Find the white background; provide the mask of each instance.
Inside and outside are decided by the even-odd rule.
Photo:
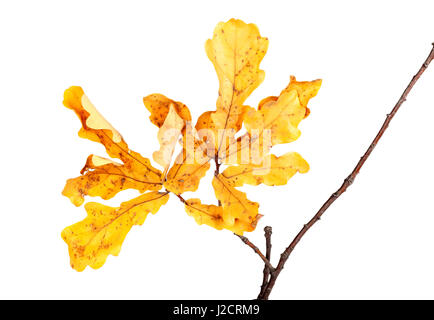
[[[204,111],[214,109],[218,86],[215,72],[204,51],[204,44],[218,22],[234,17],[258,24],[261,34],[270,38],[269,50],[261,66],[266,72],[266,79],[245,103],[254,106],[264,97],[277,94],[287,85],[291,73],[299,80],[323,79],[323,85],[317,97],[310,102],[311,116],[301,123],[302,137],[294,143],[276,148],[276,153],[298,151],[312,165],[309,173],[295,177],[284,187],[244,187],[250,199],[260,202],[260,212],[265,216],[249,238],[263,249],[263,226],[273,225],[273,263],[290,240],[345,178],[367,147],[408,82],[427,56],[434,38],[434,1],[362,1],[359,5],[348,1],[220,1],[2,1],[0,7],[1,168],[0,273],[0,298],[111,298],[250,299],[256,297],[261,280],[262,264],[258,257],[229,232],[198,225],[185,212],[179,201],[174,198],[142,226],[131,229],[118,257],[110,256],[103,268],[79,273],[70,268],[67,246],[60,237],[62,228],[85,218],[84,207],[75,208],[61,193],[66,179],[77,176],[89,153],[105,156],[103,146],[78,138],[79,121],[73,113],[62,106],[63,91],[71,85],[80,85],[100,111],[123,135],[130,147],[148,157],[157,149],[157,128],[148,121],[149,114],[142,103],[142,96],[158,92],[188,105],[195,118]],[[434,64],[422,77],[352,186],[327,212],[321,221],[311,229],[294,252],[281,275],[271,297],[275,299],[324,298],[434,298],[433,120],[434,116]],[[213,200],[210,171],[198,195],[209,203]],[[115,205],[137,194],[129,190],[106,203]]]

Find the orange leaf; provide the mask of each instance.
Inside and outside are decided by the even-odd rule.
[[[298,153],[292,152],[279,157],[271,154],[265,157],[262,163],[258,165],[252,164],[244,164],[235,166],[231,166],[224,170],[222,176],[235,187],[239,187],[245,184],[258,185],[262,183],[270,186],[283,185],[287,183],[290,178],[298,172],[305,173],[309,170],[309,165]]]
[[[238,218],[234,218],[226,215],[229,221],[225,221],[224,209],[222,206],[210,205],[202,204],[200,199],[188,199],[185,204],[185,209],[188,215],[192,216],[199,225],[205,224],[218,230],[226,229],[235,233],[242,235],[246,231],[250,231],[254,230],[257,220],[262,216],[258,215],[254,223]]]
[[[161,187],[162,173],[151,165],[149,159],[143,157],[138,153],[130,150],[127,144],[117,130],[113,128],[109,122],[103,118],[84,93],[81,87],[71,87],[65,91],[64,98],[64,105],[74,111],[77,115],[82,123],[82,127],[79,132],[79,136],[100,143],[104,145],[109,156],[119,159],[124,163],[120,164],[105,160],[101,161],[101,157],[95,158],[93,155],[89,156],[82,173],[86,171],[86,175],[68,180],[63,192],[76,205],[82,205],[84,195],[100,196],[105,199],[110,198],[120,191],[129,188],[133,188],[142,192],[148,190],[159,190]]]
[[[174,106],[177,113],[180,117],[186,121],[191,121],[191,115],[188,107],[181,103],[182,102],[177,102],[170,99],[161,94],[152,94],[143,98],[144,105],[151,113],[149,118],[153,124],[160,128],[163,124],[170,110],[170,106]]]
[[[174,163],[167,175],[164,187],[168,190],[176,194],[180,194],[189,191],[196,191],[199,185],[201,178],[203,178],[210,167],[209,162],[211,159],[206,152],[207,150],[203,143],[198,138],[195,129],[190,126],[187,126],[186,131],[185,138],[183,142],[183,149],[176,158]]]
[[[212,62],[217,73],[220,85],[216,111],[210,115],[217,129],[224,129],[219,132],[217,140],[219,144],[218,151],[222,142],[226,140],[226,135],[230,133],[231,129],[235,130],[239,124],[239,117],[243,110],[243,104],[247,97],[257,88],[264,78],[264,71],[259,69],[259,65],[267,50],[268,46],[268,39],[260,36],[258,28],[253,24],[247,24],[240,20],[232,19],[225,23],[219,23],[215,29],[213,38],[208,40],[205,46],[208,57]]]
[[[220,174],[220,175],[214,177],[212,184],[213,185],[216,197],[221,203],[223,210],[222,216],[226,226],[230,226],[227,229],[231,230],[236,233],[242,235],[244,231],[253,231],[256,227],[257,222],[261,216],[258,213],[259,204],[248,200],[245,193],[235,189],[233,183]]]
[[[202,204],[200,199],[188,199],[185,204],[185,209],[188,215],[192,216],[196,221],[200,225],[205,224],[214,228],[218,230],[225,228],[225,224],[223,218],[223,208],[220,206]]]
[[[316,80],[309,82],[297,82],[295,77],[291,77],[290,83],[281,93],[279,97],[267,97],[260,102],[257,109],[250,108],[245,113],[244,118],[244,122],[247,132],[245,135],[237,139],[236,146],[233,145],[226,148],[225,153],[222,153],[225,163],[232,164],[240,163],[244,164],[249,163],[259,164],[268,153],[271,147],[278,144],[289,143],[298,139],[301,133],[297,126],[309,113],[307,105],[310,99],[316,95],[321,85],[321,80]]]
[[[181,132],[185,125],[184,121],[177,113],[172,103],[169,111],[163,124],[160,128],[158,134],[158,138],[160,145],[160,150],[153,153],[154,160],[164,168],[164,176],[167,171],[169,167],[176,144]]]
[[[85,165],[81,171],[82,175],[76,178],[68,179],[62,193],[65,196],[69,198],[74,205],[79,206],[84,202],[84,196],[87,195],[94,197],[99,196],[105,200],[112,198],[120,191],[128,189],[135,189],[141,192],[149,190],[157,190],[161,189],[162,185],[161,179],[159,175],[153,175],[148,172],[146,178],[142,171],[136,171],[132,170],[127,166],[99,156],[90,155],[87,160]]]

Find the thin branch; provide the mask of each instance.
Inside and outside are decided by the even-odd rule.
[[[271,258],[271,250],[272,246],[271,242],[272,228],[271,226],[266,226],[264,229],[264,234],[266,241],[266,258],[269,262]],[[270,270],[266,264],[264,265],[263,276],[263,282],[262,282],[260,294],[258,295],[258,299],[262,299],[261,298],[264,293],[268,283],[270,274]]]
[[[278,277],[290,255],[296,246],[305,234],[321,217],[324,213],[347,189],[354,181],[360,170],[385,132],[389,125],[389,124],[399,109],[418,80],[434,58],[434,46],[430,52],[427,58],[416,74],[415,74],[405,90],[392,110],[387,116],[378,133],[351,173],[344,181],[340,188],[329,197],[329,198],[322,206],[309,222],[303,226],[303,227],[281,255],[279,262],[274,273],[272,273],[269,281],[264,293],[261,298],[267,300],[273,288]]]
[[[215,161],[215,171],[214,175],[217,176],[219,175],[219,171],[221,164],[219,161],[218,153],[217,152],[214,159]],[[221,206],[222,205],[220,200],[218,200],[218,206]]]
[[[270,271],[271,274],[273,274],[275,270],[275,269],[271,264],[270,262],[263,254],[247,237],[236,234],[235,235],[240,238],[242,242],[249,246],[249,247],[253,249],[253,250],[263,261],[267,267]]]
[[[218,155],[216,154],[214,159],[215,161],[215,167],[216,165],[215,171],[215,175],[218,175],[219,173],[219,169],[221,165],[221,163],[219,161]]]

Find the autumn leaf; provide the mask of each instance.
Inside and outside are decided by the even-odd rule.
[[[160,144],[160,150],[153,153],[153,159],[164,168],[163,178],[169,167],[176,144],[179,136],[181,132],[185,125],[184,121],[178,114],[175,109],[172,103],[171,105],[168,114],[167,114],[164,122],[161,126],[158,133],[158,140]]]
[[[64,105],[74,111],[77,115],[82,123],[82,127],[79,132],[79,136],[100,143],[105,146],[108,155],[114,158],[120,159],[123,163],[117,163],[113,161],[92,155],[88,156],[85,167],[81,170],[82,176],[68,180],[62,193],[69,198],[74,205],[78,206],[83,203],[85,195],[98,196],[108,200],[120,191],[130,188],[143,192],[147,190],[159,190],[162,186],[162,173],[151,165],[149,159],[143,157],[138,153],[130,150],[128,146],[120,134],[96,109],[84,93],[81,87],[72,87],[65,91],[64,98]]]
[[[157,190],[161,189],[162,185],[161,179],[159,175],[146,172],[146,177],[143,173],[143,170],[132,170],[127,166],[99,156],[90,155],[87,160],[85,165],[81,171],[82,175],[76,178],[68,179],[62,194],[70,199],[74,205],[79,206],[84,202],[84,195],[88,195],[92,197],[100,196],[103,200],[111,199],[119,192],[126,189],[135,189],[142,193],[148,190]]]
[[[208,150],[212,150],[211,152],[214,156],[218,146],[218,139],[217,141],[218,133],[218,129],[213,121],[212,116],[216,111],[206,111],[200,115],[196,123],[195,128],[197,132],[199,139],[205,143]]]
[[[186,126],[186,131],[185,138],[183,142],[183,150],[178,155],[175,160],[175,162],[167,174],[166,180],[164,183],[164,187],[168,190],[176,194],[181,194],[188,191],[195,191],[198,189],[200,181],[203,178],[210,167],[210,160],[213,159],[209,157],[207,150],[203,143],[198,137],[196,130],[190,126]]]
[[[219,134],[219,130],[223,130],[217,127],[213,120],[213,116],[217,111],[205,111],[198,119],[195,128],[197,130],[199,138],[205,142],[208,150],[210,154],[214,155],[219,148],[218,139],[223,137]],[[225,134],[227,141],[229,137],[229,133],[235,134],[237,132],[242,128],[244,118],[247,114],[251,108],[251,107],[243,105],[241,109],[241,112],[238,116],[238,118],[234,128],[225,130],[227,133]]]
[[[152,94],[143,98],[144,105],[151,113],[149,118],[153,124],[160,128],[165,122],[171,106],[173,106],[180,118],[184,119],[186,121],[191,121],[191,115],[188,107],[181,103],[170,99],[161,94]]]
[[[309,100],[317,94],[321,85],[321,80],[316,80],[309,82],[300,82],[296,81],[295,77],[291,76],[291,81],[278,97],[274,96],[268,97],[262,100],[259,104],[257,109],[250,108],[244,115],[244,123],[247,133],[243,136],[237,139],[233,146],[229,146],[224,154],[223,161],[228,164],[235,164],[243,162],[261,163],[264,158],[273,145],[288,143],[292,142],[298,139],[301,133],[298,127],[301,121],[307,117],[310,111],[307,107]],[[242,151],[244,151],[244,161],[242,160],[243,156]]]
[[[253,164],[248,164],[228,167],[221,175],[232,185],[235,187],[239,187],[245,184],[248,184],[256,186],[262,183],[269,186],[277,186],[286,184],[290,178],[298,172],[305,173],[309,170],[309,165],[298,153],[292,152],[279,157],[271,154],[265,157],[261,164],[257,165]]]
[[[154,192],[150,192],[142,195],[132,200],[123,203],[117,208],[106,206],[98,203],[92,202],[86,204],[85,208],[87,212],[87,216],[84,220],[64,229],[61,236],[68,245],[72,268],[78,271],[83,271],[87,265],[95,269],[99,268],[105,263],[106,259],[109,254],[116,256],[119,254],[123,241],[133,225],[142,225],[149,213],[155,214],[159,209],[163,205],[167,202],[169,197],[168,193]]]
[[[220,174],[214,177],[212,183],[216,197],[221,203],[223,210],[223,219],[226,225],[232,227],[231,230],[240,235],[245,231],[252,231],[256,228],[257,220],[261,217],[258,213],[259,204],[251,201],[247,199],[246,194],[236,189],[235,188],[233,183]],[[233,229],[236,225],[236,230]]]
[[[197,223],[200,225],[204,224],[212,227],[218,230],[226,229],[231,231],[237,234],[242,235],[246,231],[252,231],[255,227],[254,223],[257,223],[257,220],[253,223],[247,219],[235,218],[232,216],[224,213],[224,209],[222,206],[201,204],[200,199],[193,198],[186,201],[185,205],[185,209],[188,215],[193,217]]]
[[[248,132],[255,129],[260,131],[267,129],[271,131],[271,145],[293,142],[298,139],[301,133],[298,127],[301,121],[307,117],[310,112],[307,106],[309,100],[318,94],[322,80],[316,80],[309,82],[298,82],[294,76],[291,76],[289,84],[281,93],[278,97],[269,97],[262,100],[259,104],[257,110],[252,109],[246,114],[245,125]]]
[[[259,65],[267,50],[268,46],[268,39],[261,37],[258,28],[253,24],[247,24],[240,20],[232,19],[225,23],[219,23],[214,31],[213,38],[208,40],[205,46],[208,57],[214,65],[219,81],[219,95],[216,106],[217,110],[210,115],[213,122],[220,131],[217,140],[220,144],[227,139],[225,137],[239,126],[239,117],[243,110],[243,104],[246,99],[259,85],[263,80],[265,75],[264,71],[259,69]],[[221,149],[219,144],[217,150]]]
[[[185,209],[188,215],[192,216],[196,221],[200,225],[205,224],[211,226],[217,230],[221,230],[226,227],[223,218],[223,209],[221,206],[211,205],[202,204],[200,199],[193,198],[195,199],[190,199],[185,202]]]
[[[187,107],[183,103],[174,101],[160,94],[153,94],[143,98],[145,106],[151,113],[150,119],[152,123],[160,127],[161,138],[158,139],[164,139],[165,132],[161,130],[165,122],[176,122],[180,123],[178,118],[177,120],[174,114],[172,120],[168,120],[170,109],[174,108],[178,116],[184,120],[185,125],[182,129],[183,137],[183,150],[177,156],[173,165],[168,172],[164,182],[164,187],[168,190],[176,194],[181,194],[188,191],[196,191],[199,185],[200,180],[206,173],[210,166],[209,162],[210,158],[207,155],[206,146],[202,145],[202,142],[197,134],[196,129],[191,127],[191,117],[190,112]],[[192,141],[192,144],[187,146],[187,141]],[[159,163],[167,170],[167,165]],[[154,161],[159,162],[155,157]],[[196,122],[201,124],[201,121]]]
[[[322,80],[318,79],[313,81],[300,81],[302,82],[297,81],[295,77],[291,75],[289,85],[282,92],[288,92],[292,90],[296,90],[301,106],[306,109],[305,116],[306,118],[310,114],[310,110],[307,106],[310,99],[316,96],[321,86]]]

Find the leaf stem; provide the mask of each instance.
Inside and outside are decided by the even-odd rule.
[[[218,153],[217,152],[214,158],[215,162],[215,171],[214,175],[217,177],[219,174],[219,172],[221,164],[219,161]],[[218,200],[218,206],[221,206],[222,204],[220,200]]]
[[[271,226],[266,226],[264,229],[264,234],[266,241],[266,258],[269,262],[271,258],[271,250],[272,246],[271,242],[272,228]],[[263,277],[263,282],[262,282],[260,294],[258,295],[258,299],[261,299],[261,297],[264,293],[268,283],[270,274],[271,273],[269,268],[268,268],[267,264],[264,264]]]

